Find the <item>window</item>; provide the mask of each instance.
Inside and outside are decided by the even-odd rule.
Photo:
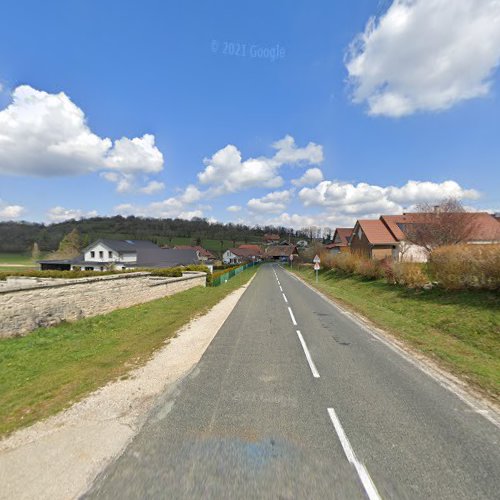
[[[99,251],[99,256],[101,259],[104,258],[104,253],[103,251]]]
[[[92,267],[85,267],[85,271],[92,271],[95,269]]]
[[[360,226],[358,229],[358,239],[361,239],[362,237],[362,233],[363,235],[362,230]]]
[[[109,258],[113,258],[113,253],[114,252],[110,251],[108,253]]]
[[[91,251],[90,254],[91,258],[95,258],[95,251]]]

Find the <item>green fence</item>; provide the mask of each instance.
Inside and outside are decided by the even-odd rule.
[[[212,280],[212,284],[211,286],[215,287],[227,282],[227,281],[240,273],[246,269],[260,264],[260,262],[253,262],[241,266],[235,269],[230,270],[228,272],[218,276]]]

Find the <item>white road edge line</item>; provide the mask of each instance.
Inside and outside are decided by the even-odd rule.
[[[296,326],[297,326],[297,323],[294,316],[292,311],[290,307],[288,307],[288,310],[292,320],[293,325]]]
[[[288,301],[284,293],[282,293],[284,299],[287,304],[288,302]]]
[[[304,339],[300,331],[296,330],[299,339],[303,349],[310,368],[314,378],[320,378],[320,376],[318,371],[313,361],[311,356]]]
[[[500,428],[500,419],[497,417],[498,413],[485,407],[485,404],[473,396],[461,389],[459,385],[435,368],[415,357],[415,354],[411,354],[395,343],[395,339],[388,340],[383,334],[379,334],[374,331],[372,326],[368,326],[365,322],[349,311],[343,308],[321,292],[288,271],[291,277],[318,295],[326,302],[332,306],[339,312],[350,319],[371,336],[399,355],[408,362],[434,380],[442,387],[457,397],[476,412],[498,428]]]
[[[328,408],[328,413],[338,436],[346,456],[348,460],[355,468],[361,481],[367,495],[370,500],[382,500],[365,466],[358,460],[352,447],[333,408]]]

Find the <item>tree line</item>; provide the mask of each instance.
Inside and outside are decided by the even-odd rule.
[[[241,224],[210,222],[203,218],[195,218],[191,220],[146,218],[133,216],[126,217],[121,216],[97,217],[79,220],[70,220],[58,223],[49,224],[25,222],[0,222],[0,252],[7,252],[18,253],[31,251],[35,242],[42,253],[57,250],[62,239],[75,229],[80,233],[81,245],[84,247],[99,238],[120,239],[132,239],[149,240],[161,245],[167,245],[176,237],[190,238],[195,243],[204,239],[219,240],[230,240],[242,242],[261,241],[264,234],[269,233],[279,234],[284,240],[290,235],[294,238],[309,238],[309,230],[294,230],[284,227],[262,226],[249,226]]]

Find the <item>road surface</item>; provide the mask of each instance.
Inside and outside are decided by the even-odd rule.
[[[143,428],[121,457],[101,474],[86,497],[102,499],[187,498],[334,498],[489,499],[500,498],[500,429],[402,356],[372,335],[278,265],[266,264],[261,269],[191,374],[162,397]]]

